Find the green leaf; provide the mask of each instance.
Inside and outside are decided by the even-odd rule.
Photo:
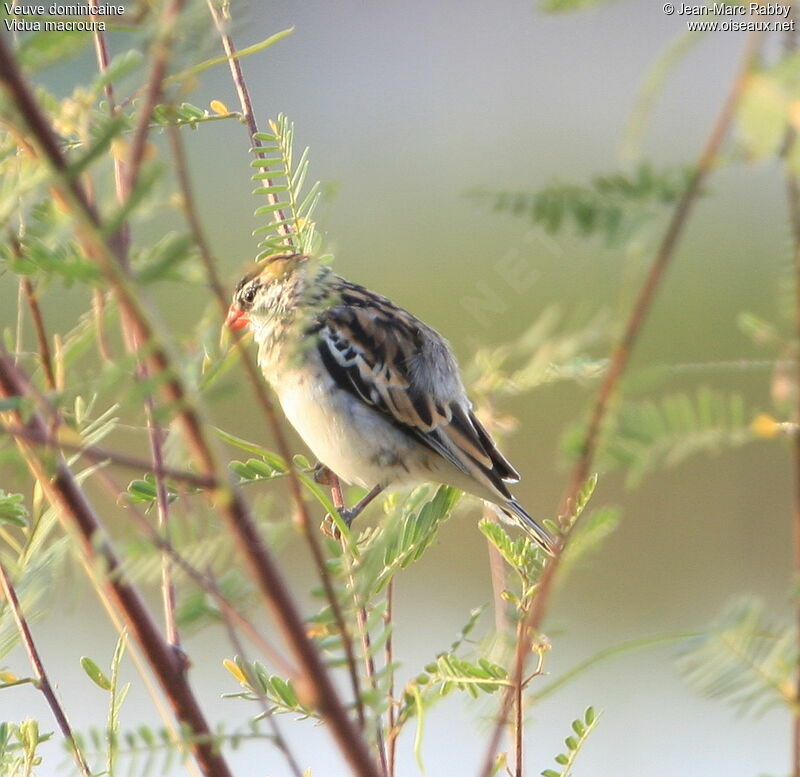
[[[27,519],[27,510],[24,504],[24,497],[20,494],[8,494],[0,488],[0,524],[8,524],[22,528],[26,528],[28,524]]]
[[[646,473],[663,466],[676,466],[688,458],[701,453],[714,454],[726,449],[740,446],[756,438],[749,425],[742,395],[728,394],[706,387],[700,387],[693,396],[686,394],[671,394],[656,400],[624,404],[603,438],[601,451],[604,462],[626,466],[628,470],[628,485],[636,485]]]
[[[81,666],[89,677],[97,686],[106,691],[110,691],[112,687],[111,681],[102,671],[99,667],[91,658],[85,656],[80,659]]]
[[[294,31],[294,27],[290,27],[272,35],[258,43],[252,45],[239,50],[230,57],[224,56],[215,57],[204,61],[184,71],[169,77],[165,81],[166,84],[177,82],[183,80],[189,76],[193,76],[210,68],[220,64],[226,64],[233,60],[244,58],[258,52],[262,51],[289,36]]]
[[[569,736],[564,740],[568,752],[560,753],[554,757],[555,762],[564,768],[559,770],[545,769],[540,773],[545,777],[569,777],[572,773],[572,768],[579,752],[596,726],[597,718],[593,707],[589,707],[585,712],[582,720],[578,719],[572,722],[571,727],[577,736]]]

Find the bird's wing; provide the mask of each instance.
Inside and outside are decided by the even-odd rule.
[[[317,336],[317,349],[324,364],[336,384],[382,414],[397,427],[445,458],[463,472],[486,484],[506,498],[510,497],[504,482],[517,482],[518,474],[497,448],[472,411],[459,376],[456,362],[443,338],[409,313],[393,305],[389,300],[349,284],[340,294],[341,304],[322,312],[309,332]]]

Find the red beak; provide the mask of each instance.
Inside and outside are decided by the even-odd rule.
[[[231,305],[225,322],[228,327],[235,330],[240,330],[246,327],[250,323],[245,313],[245,311],[233,305]]]

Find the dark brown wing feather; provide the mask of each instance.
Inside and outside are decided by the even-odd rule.
[[[489,486],[505,498],[511,498],[504,482],[516,482],[518,474],[497,448],[472,411],[459,377],[457,365],[444,340],[435,332],[409,313],[382,297],[342,280],[338,289],[342,303],[319,314],[308,334],[317,334],[318,352],[327,369],[339,387],[355,396],[381,413],[398,428],[454,464],[457,468]]]

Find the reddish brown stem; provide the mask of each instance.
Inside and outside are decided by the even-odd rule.
[[[244,346],[240,333],[233,331],[233,337],[249,381],[278,446],[278,451],[287,463],[290,493],[299,517],[299,521],[313,558],[316,569],[341,636],[359,722],[363,729],[364,714],[352,637],[338,601],[322,551],[304,501],[289,447],[263,379],[254,361]],[[214,259],[197,213],[182,144],[177,128],[170,127],[169,138],[186,216],[210,279],[212,288],[224,320],[228,305]],[[231,71],[242,101],[242,112],[252,133],[258,132],[249,95],[238,60],[231,59]],[[235,51],[232,40],[226,33],[212,0],[209,0],[209,8],[222,38],[226,53],[231,57]]]
[[[162,86],[171,54],[171,45],[177,20],[183,5],[183,0],[168,0],[163,12],[150,54],[151,70],[140,108],[138,118],[134,129],[125,171],[123,193],[128,197],[135,186],[145,154],[146,146],[153,110],[162,92]]]
[[[253,148],[260,148],[263,144],[255,137],[259,130],[255,117],[250,96],[239,60],[235,55],[236,49],[232,39],[227,31],[225,23],[215,4],[215,0],[207,0],[207,4],[214,23],[219,35],[228,60],[232,78],[240,103],[242,117],[248,130]],[[284,224],[277,229],[284,236],[287,246],[293,246],[293,240],[288,225]],[[277,222],[285,222],[285,214],[281,208],[273,212],[273,220]],[[277,194],[270,193],[266,195],[269,205],[276,205],[279,201]],[[271,179],[267,179],[263,181],[263,187],[271,187],[275,184]],[[266,159],[266,155],[257,151],[256,156],[261,159]]]
[[[387,719],[387,771],[388,777],[395,777],[396,767],[396,738],[393,734],[396,723],[396,711],[394,697],[394,671],[390,669],[390,679],[387,694],[388,698]],[[391,631],[393,622],[394,581],[392,578],[387,585],[386,594],[386,610],[384,618],[384,627],[389,632],[386,640],[384,657],[385,665],[390,668],[394,660],[393,655],[393,640]]]
[[[696,164],[688,185],[679,199],[620,339],[613,351],[609,367],[596,397],[578,458],[562,500],[560,514],[562,518],[569,515],[578,493],[588,477],[595,455],[602,424],[653,300],[667,269],[704,181],[716,162],[721,145],[731,125],[749,73],[758,57],[763,34],[756,32],[748,35],[740,66]],[[525,664],[535,638],[542,626],[565,545],[573,528],[573,523],[557,542],[552,556],[545,565],[529,610],[521,612],[522,626],[517,644],[512,685],[504,696],[479,774],[483,777],[490,777],[498,747],[515,698],[524,684]]]
[[[68,530],[77,532],[87,559],[106,572],[104,583],[108,595],[124,618],[128,629],[142,649],[176,716],[193,734],[191,747],[202,771],[208,777],[233,777],[226,763],[213,745],[213,735],[171,648],[163,638],[137,590],[127,582],[127,578],[94,510],[61,457],[56,455],[54,476],[34,449],[22,440],[17,441],[29,467]],[[0,346],[0,395],[6,398],[32,395],[30,384],[19,368],[15,366],[4,347]],[[46,436],[47,425],[38,412],[31,412],[28,423],[42,437]],[[17,424],[23,421],[17,413]]]
[[[749,34],[742,63],[700,155],[687,185],[676,205],[657,252],[637,297],[621,337],[613,350],[608,369],[595,399],[577,462],[574,467],[561,506],[560,515],[568,514],[570,505],[590,474],[603,422],[634,347],[667,269],[673,258],[678,241],[704,181],[716,162],[719,149],[729,129],[747,77],[758,54],[763,35],[757,32]]]
[[[271,729],[273,742],[276,747],[280,750],[286,760],[290,770],[295,777],[303,777],[304,773],[283,735],[274,713],[264,694],[258,690],[258,682],[252,682],[251,687],[256,695],[261,710],[261,714]],[[227,612],[223,610],[222,615],[227,634],[235,653],[245,664],[249,664],[246,651]]]
[[[95,464],[109,462],[144,473],[151,472],[152,462],[125,454],[108,450],[98,446],[87,446],[57,438],[54,434],[42,434],[35,428],[4,423],[0,422],[0,431],[8,435],[28,440],[38,445],[51,446],[86,457]],[[216,478],[201,475],[185,470],[181,470],[164,465],[162,470],[165,477],[176,481],[183,482],[192,487],[200,489],[215,488],[220,485]]]
[[[161,384],[167,400],[176,411],[176,418],[192,456],[203,474],[214,478],[219,469],[198,416],[164,348],[160,343],[149,320],[114,258],[95,211],[88,202],[80,185],[68,172],[59,148],[46,121],[24,82],[5,42],[0,38],[0,81],[9,93],[26,123],[35,145],[50,167],[59,192],[79,225],[78,235],[84,245],[86,255],[96,262],[115,293],[122,314],[128,318],[136,340],[147,354],[147,361],[153,373],[164,376]],[[317,650],[306,634],[303,620],[271,556],[263,545],[248,508],[237,491],[228,486],[209,493],[236,542],[237,549],[302,668],[308,686],[301,689],[307,701],[316,705],[329,724],[332,732],[355,773],[364,777],[373,777],[377,772],[364,741],[341,702]],[[296,475],[290,479],[294,499],[299,511],[307,517]]]
[[[91,777],[90,770],[74,736],[72,729],[65,712],[56,695],[37,649],[27,622],[22,611],[15,589],[5,568],[0,561],[0,588],[12,613],[21,639],[34,671],[38,687],[44,696],[50,708],[63,735],[69,744],[73,757],[80,772],[85,777]]]
[[[56,388],[56,382],[49,342],[45,330],[43,318],[34,286],[30,279],[26,275],[22,282],[25,294],[31,313],[37,338],[39,356],[44,370],[47,389],[54,392]]]

